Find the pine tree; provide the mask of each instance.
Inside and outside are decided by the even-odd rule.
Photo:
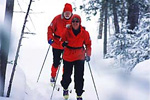
[[[110,38],[109,46],[108,47],[109,53],[107,53],[107,57],[115,58],[116,59],[116,63],[122,63],[119,65],[124,68],[128,70],[128,71],[132,71],[132,70],[135,66],[138,63],[145,60],[150,59],[150,26],[149,27],[150,21],[150,13],[148,13],[140,19],[138,27],[137,27],[132,31],[137,34],[127,34],[128,29],[126,26],[123,30],[121,34],[116,34],[111,37]]]

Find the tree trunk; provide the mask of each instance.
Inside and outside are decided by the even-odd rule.
[[[121,0],[121,6],[122,4],[121,9],[121,19],[122,25],[124,23],[126,14],[125,8],[126,10],[125,4],[125,0]]]
[[[5,76],[7,63],[9,51],[9,47],[10,41],[11,30],[12,20],[13,14],[14,0],[7,0],[6,3],[5,19],[4,20],[4,27],[7,27],[7,31],[1,31],[1,52],[0,50],[1,54],[1,58],[0,56],[1,61],[0,72],[0,81],[1,79],[0,84],[0,89],[1,87],[0,92],[0,96],[4,96],[4,92],[5,80]]]
[[[99,31],[98,39],[102,39],[103,26],[103,24],[104,20],[103,22],[104,16],[104,12],[105,2],[104,1],[106,0],[102,0],[102,5],[100,11],[100,18]]]
[[[136,27],[138,23],[139,13],[139,4],[137,0],[127,0],[128,2],[128,15],[127,24],[129,25],[128,28],[128,29],[132,30]],[[133,34],[134,34],[134,33],[130,31],[130,32],[127,33]]]
[[[103,49],[104,47],[103,53],[104,51],[104,57],[105,59],[105,55],[107,52],[107,19],[108,9],[107,11],[108,7],[108,1],[106,0],[105,5],[105,22],[104,26],[105,24],[104,29],[104,46]]]
[[[19,55],[20,48],[23,37],[24,33],[24,31],[26,24],[28,16],[30,9],[32,1],[33,0],[30,0],[29,4],[26,15],[24,21],[23,27],[21,33],[21,34],[18,45],[17,50],[15,57],[13,69],[11,75],[9,84],[7,93],[7,97],[11,96],[10,95],[12,85],[13,79],[15,73],[16,65],[17,67],[17,62]]]
[[[112,0],[113,8],[114,21],[115,31],[115,33],[119,33],[119,28],[118,19],[116,6],[116,0]]]

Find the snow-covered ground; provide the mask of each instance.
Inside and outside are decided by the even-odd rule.
[[[31,35],[25,35],[26,38],[23,39],[22,44],[21,50],[20,50],[18,63],[13,82],[13,85],[11,93],[10,98],[0,97],[0,100],[49,100],[52,92],[52,88],[49,81],[50,77],[50,70],[52,62],[52,53],[50,48],[50,50],[43,69],[38,84],[37,79],[45,56],[48,48],[47,37],[47,27],[50,23],[54,16],[62,12],[64,3],[68,1],[62,0],[57,0],[52,2],[49,0],[47,0],[44,2],[40,0],[33,3],[31,7],[35,12],[45,12],[41,14],[30,14],[30,18],[31,17],[34,24],[34,28],[29,19],[27,26],[31,32],[35,32],[37,34],[33,36]],[[93,18],[91,22],[86,22],[86,20],[83,13],[81,13],[77,10],[78,11],[74,13],[80,14],[82,19],[82,25],[86,27],[89,32],[91,36],[92,42],[92,54],[90,64],[94,78],[94,79],[100,100],[150,100],[150,68],[149,63],[150,65],[150,60],[145,61],[138,64],[133,70],[130,75],[123,74],[124,69],[120,68],[119,69],[119,65],[114,67],[114,61],[111,59],[103,59],[103,40],[97,40],[98,28],[97,20]],[[13,17],[12,39],[12,43],[9,61],[14,60],[16,50],[25,15],[23,14],[15,13]],[[84,77],[85,81],[84,86],[85,91],[83,95],[84,100],[97,100],[97,98],[92,79],[88,64],[85,62],[85,72]],[[11,73],[12,69],[12,65],[8,65],[7,70],[5,90],[5,94],[6,94]],[[62,89],[60,91],[54,90],[53,100],[63,100]],[[73,91],[70,95],[70,100],[75,100],[76,95],[73,88],[74,82],[73,84],[73,80],[69,88]],[[27,10],[28,1],[23,0],[23,2],[20,2],[22,9]],[[61,67],[57,82],[58,86],[60,83],[62,72],[62,63]],[[20,9],[16,0],[15,5],[16,3],[15,9],[16,11]],[[71,0],[67,2],[72,3]],[[24,31],[28,31],[27,29]]]
[[[137,65],[133,71],[130,75],[126,75],[118,73],[118,71],[114,71],[114,69],[110,67],[108,66],[103,65],[103,62],[101,65],[93,64],[92,63],[93,61],[91,60],[91,65],[94,78],[96,85],[96,86],[100,100],[149,100],[150,98],[150,93],[149,82],[150,78],[149,71],[150,73],[150,68],[148,65],[150,62],[150,60],[145,61]],[[28,80],[20,68],[17,68],[11,93],[11,95],[10,99],[4,98],[0,98],[0,100],[40,100],[49,100],[52,92],[52,87],[51,87],[49,82],[49,78],[46,78],[44,74],[42,74],[38,83],[33,80]],[[85,91],[83,95],[84,100],[97,100],[97,99],[94,87],[89,69],[87,64],[85,64],[85,83],[84,87]],[[62,88],[60,91],[54,90],[53,100],[63,100],[62,93]],[[75,100],[75,93],[74,91],[70,94],[70,99],[68,100]],[[57,84],[61,84],[60,83],[62,72],[60,71],[58,79]],[[102,65],[108,68],[111,68],[109,71],[104,70],[104,68],[102,68]],[[73,90],[73,83],[71,83],[70,89]],[[99,67],[99,70],[95,70],[94,66],[95,67]],[[101,59],[98,60],[103,60],[104,63],[106,61],[102,59]],[[46,71],[41,72],[45,74]],[[9,72],[10,74],[10,71],[8,71],[7,76]],[[34,74],[34,72],[36,71],[32,70]]]

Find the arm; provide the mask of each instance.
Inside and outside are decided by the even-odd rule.
[[[53,33],[55,32],[56,28],[57,21],[56,22],[57,19],[56,18],[56,16],[48,27],[47,38],[48,42],[51,38],[53,41]]]
[[[91,54],[91,41],[89,33],[86,31],[85,30],[86,33],[85,36],[86,34],[85,39],[86,53],[86,56],[89,56],[90,58]]]

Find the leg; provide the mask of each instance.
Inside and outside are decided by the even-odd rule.
[[[58,69],[58,67],[55,68],[52,64],[51,71],[51,77],[54,78],[56,77],[56,73]]]
[[[75,65],[74,70],[75,68],[74,72],[75,70],[74,75],[75,88],[77,95],[77,96],[81,96],[84,91],[83,89],[84,81],[84,77],[83,79],[84,73],[84,60],[79,60],[75,62]]]
[[[56,68],[60,65],[61,55],[63,51],[64,50],[58,49],[53,48],[52,50],[53,54],[53,66]]]
[[[71,78],[73,67],[73,63],[72,62],[64,61],[66,60],[63,61],[64,65],[64,72],[62,78],[61,84],[64,89],[68,89],[68,87],[71,82]]]
[[[63,50],[53,48],[52,50],[53,54],[53,63],[51,69],[51,77],[54,77],[52,78],[56,77],[56,73],[59,65],[60,65],[61,55],[63,51]]]

